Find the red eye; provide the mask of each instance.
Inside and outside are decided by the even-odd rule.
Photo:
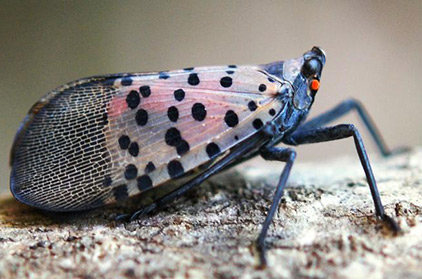
[[[320,83],[318,80],[314,79],[313,81],[312,79],[310,86],[311,90],[316,91],[319,89]]]

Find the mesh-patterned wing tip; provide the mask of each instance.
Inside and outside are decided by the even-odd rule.
[[[100,206],[110,201],[110,188],[104,187],[103,183],[105,178],[108,174],[110,157],[105,145],[105,136],[104,132],[107,127],[106,106],[109,96],[113,93],[111,87],[103,87],[101,83],[87,82],[76,82],[65,86],[60,90],[50,92],[32,107],[19,128],[12,148],[10,161],[12,168],[10,179],[10,188],[13,195],[18,201],[42,209],[52,211],[76,211],[88,209]]]
[[[91,201],[87,202],[81,206],[77,207],[61,206],[53,203],[49,203],[41,202],[37,201],[34,196],[25,191],[24,192],[25,187],[30,187],[30,185],[25,185],[16,183],[16,177],[15,172],[13,166],[12,168],[10,178],[10,189],[12,194],[16,200],[27,205],[43,210],[54,212],[72,212],[86,210],[96,208],[104,205],[107,197],[94,197]]]

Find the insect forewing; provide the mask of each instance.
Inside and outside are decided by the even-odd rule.
[[[90,78],[73,82],[50,93],[34,106],[24,121],[16,137],[12,153],[11,189],[16,198],[25,203],[48,210],[65,211],[85,209],[127,198],[182,176],[187,172],[209,161],[250,137],[285,106],[278,96],[283,81],[265,72],[261,66],[224,66],[215,67],[192,68],[176,71],[141,74],[124,74]]]

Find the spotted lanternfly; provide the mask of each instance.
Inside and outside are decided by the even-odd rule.
[[[353,125],[323,126],[355,108],[364,121],[383,155],[390,154],[374,125],[359,102],[352,100],[345,101],[333,109],[309,121],[304,121],[313,103],[320,84],[321,73],[326,59],[324,52],[316,46],[299,58],[262,65],[244,66],[197,67],[165,72],[118,74],[92,77],[75,81],[58,88],[45,96],[33,106],[23,121],[16,135],[11,154],[11,190],[16,199],[29,205],[51,211],[73,211],[93,208],[147,192],[152,189],[169,185],[177,185],[157,198],[152,204],[134,213],[132,219],[156,209],[171,201],[217,172],[259,154],[265,159],[286,162],[278,183],[273,202],[256,243],[261,262],[265,264],[264,239],[279,202],[296,154],[292,148],[276,147],[279,143],[294,145],[335,140],[350,137],[354,138],[358,154],[365,172],[374,202],[377,216],[390,224],[393,229],[398,230],[398,225],[385,214],[361,136]]]

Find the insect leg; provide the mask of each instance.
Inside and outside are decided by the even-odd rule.
[[[387,146],[375,124],[360,101],[353,99],[347,99],[335,107],[324,113],[306,122],[298,127],[297,131],[301,131],[308,130],[324,126],[329,123],[339,118],[353,110],[357,111],[364,124],[370,133],[378,148],[381,153],[384,157],[391,155],[391,151]],[[394,153],[400,152],[404,150],[395,150]]]
[[[283,194],[283,190],[285,186],[294,161],[296,157],[296,151],[290,148],[273,147],[271,146],[265,146],[260,151],[261,156],[266,160],[273,160],[277,161],[286,162],[286,164],[280,176],[271,206],[267,216],[262,226],[262,228],[258,238],[256,241],[256,247],[258,251],[260,263],[260,267],[265,267],[266,265],[265,237],[266,237],[269,226],[277,209]]]
[[[358,155],[365,173],[369,186],[375,207],[376,215],[382,220],[388,224],[395,233],[401,230],[398,225],[392,218],[385,214],[378,190],[376,182],[362,138],[358,130],[351,124],[341,124],[331,127],[327,127],[305,130],[296,131],[289,137],[297,144],[316,143],[337,140],[350,137],[353,137]]]

